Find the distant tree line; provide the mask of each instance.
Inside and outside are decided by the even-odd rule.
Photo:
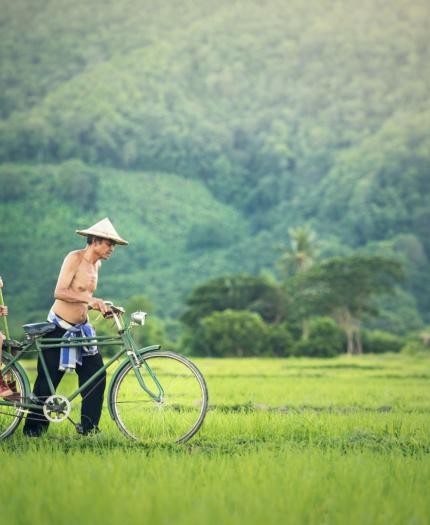
[[[300,355],[328,357],[345,351],[350,354],[360,354],[364,351],[399,351],[403,344],[402,338],[382,332],[363,331],[363,321],[378,314],[374,299],[383,294],[393,294],[397,285],[405,278],[402,266],[398,261],[379,256],[355,255],[317,261],[313,232],[305,228],[290,230],[292,242],[281,258],[282,278],[278,281],[247,275],[234,275],[213,279],[195,288],[188,299],[187,308],[181,319],[186,327],[184,342],[194,354],[216,356],[279,356]]]

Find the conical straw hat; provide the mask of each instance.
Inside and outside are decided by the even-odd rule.
[[[85,230],[76,230],[76,233],[83,236],[95,236],[114,241],[118,244],[123,245],[128,245],[127,241],[121,238],[108,218],[103,219],[89,228]]]

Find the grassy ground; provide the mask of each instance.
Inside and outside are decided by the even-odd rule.
[[[143,522],[156,524],[225,523],[398,524],[429,524],[430,507],[428,492],[430,477],[430,358],[384,355],[350,359],[345,357],[332,360],[251,360],[195,360],[208,381],[211,409],[199,434],[185,446],[137,444],[125,440],[105,413],[102,421],[103,435],[91,438],[79,438],[69,424],[52,426],[47,436],[38,440],[24,440],[20,427],[12,438],[0,444],[1,469],[3,484],[0,497],[2,523],[25,524],[37,522],[50,524]],[[65,393],[75,386],[70,376],[61,388]]]

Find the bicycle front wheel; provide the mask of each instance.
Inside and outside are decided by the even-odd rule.
[[[13,406],[0,404],[0,439],[4,439],[12,435],[19,425],[24,414],[25,410],[19,407],[19,404],[24,402],[25,398],[28,394],[26,391],[26,382],[20,370],[13,364],[3,378],[5,383],[13,393],[13,395],[5,398],[0,398],[0,402],[6,401],[15,403]]]
[[[207,410],[208,400],[208,394],[205,380],[196,366],[184,357],[171,352],[162,352],[158,351],[145,354],[139,357],[142,364],[139,370],[146,385],[151,392],[158,393],[158,388],[147,369],[145,363],[149,366],[162,388],[163,394],[160,399],[156,400],[143,389],[138,380],[134,369],[131,364],[127,363],[116,378],[111,390],[110,402],[114,419],[122,433],[132,439],[140,441],[162,443],[183,443],[190,439],[201,427]]]

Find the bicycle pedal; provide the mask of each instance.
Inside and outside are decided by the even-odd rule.
[[[85,436],[90,436],[94,435],[99,434],[101,433],[100,429],[96,426],[89,430],[85,430],[82,425],[83,424],[77,424],[76,423],[75,428],[78,434]]]

